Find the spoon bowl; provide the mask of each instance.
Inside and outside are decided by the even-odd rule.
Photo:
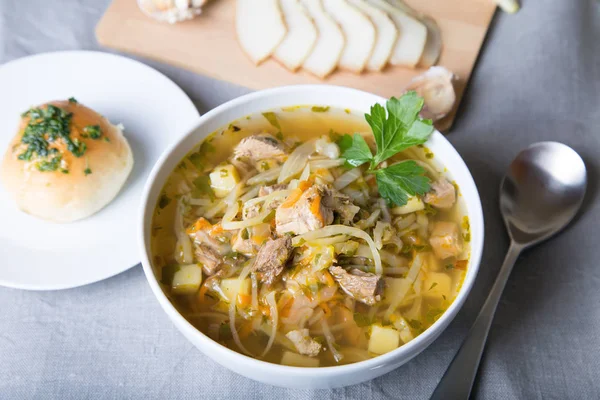
[[[571,221],[579,209],[585,195],[587,178],[585,165],[580,156],[571,148],[558,142],[540,142],[532,145],[519,153],[511,164],[508,172],[501,183],[500,192],[500,209],[510,237],[516,243],[525,246],[530,246],[546,239],[559,231]]]

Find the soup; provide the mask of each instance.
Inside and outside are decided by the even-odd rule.
[[[333,366],[362,361],[393,350],[414,339],[436,321],[453,302],[461,286],[468,265],[470,232],[459,189],[434,161],[434,156],[423,144],[431,130],[430,123],[415,116],[401,122],[402,115],[393,115],[395,104],[388,104],[389,112],[373,109],[367,119],[352,111],[315,106],[285,108],[247,116],[208,136],[173,170],[161,194],[153,217],[151,245],[154,269],[172,303],[188,321],[212,339],[233,350],[268,362],[301,367]],[[393,133],[403,135],[404,145],[396,138],[389,139]],[[377,125],[377,115],[386,117],[388,122]],[[385,147],[401,151],[384,153]]]

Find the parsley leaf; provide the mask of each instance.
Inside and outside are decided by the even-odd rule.
[[[378,165],[384,161],[410,147],[425,143],[433,131],[432,121],[420,118],[419,114],[425,101],[412,90],[398,98],[393,97],[387,101],[386,108],[379,104],[373,105],[365,118],[372,130],[377,149],[374,157],[364,139],[360,134],[342,136],[337,142],[343,156],[348,164],[357,167],[370,161],[366,174],[375,174],[380,193],[387,201],[401,206],[407,203],[409,196],[423,195],[430,190],[429,179],[425,174],[425,170],[413,161],[406,161],[394,164],[386,168],[377,169]]]
[[[361,134],[356,133],[352,136],[346,134],[339,139],[338,144],[343,153],[343,154],[346,159],[348,164],[357,167],[372,160],[373,156],[369,147],[365,140]]]
[[[371,114],[364,116],[372,129],[377,145],[377,153],[374,159],[373,164],[375,165],[412,146],[424,143],[433,131],[432,121],[420,119],[418,115],[424,103],[422,98],[416,95],[415,91],[411,91],[402,96],[400,99],[393,97],[386,103],[387,111],[387,116],[385,110],[381,105],[377,104],[371,108]]]
[[[430,190],[429,180],[425,175],[425,169],[412,160],[409,160],[398,163],[386,168],[376,170],[375,173],[380,195],[389,202],[401,205],[407,204],[408,196],[423,195]]]

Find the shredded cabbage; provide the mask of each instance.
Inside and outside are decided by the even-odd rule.
[[[329,327],[325,319],[321,319],[321,324],[326,341],[328,345],[329,350],[331,351],[334,358],[336,362],[340,362],[343,358],[343,356],[335,347],[335,339],[329,328]]]
[[[271,348],[273,344],[277,334],[278,322],[278,311],[275,299],[275,291],[271,291],[265,298],[266,302],[269,306],[271,317],[271,321],[272,327],[269,340],[265,349],[261,355],[261,358],[265,356]]]
[[[275,167],[256,175],[248,179],[247,184],[251,185],[268,182],[276,180],[280,173],[283,167]]]
[[[346,172],[336,179],[333,186],[336,190],[340,190],[344,188],[362,176],[362,171],[358,168],[354,168]]]
[[[408,273],[406,277],[403,281],[401,286],[394,294],[392,299],[390,299],[390,305],[386,312],[384,317],[387,321],[405,297],[409,290],[413,284],[423,265],[423,257],[421,253],[418,253],[414,258]]]
[[[379,252],[376,247],[371,237],[367,233],[360,229],[343,225],[331,225],[296,236],[292,239],[292,243],[294,246],[298,246],[302,243],[320,238],[333,236],[343,234],[356,237],[365,240],[370,248],[373,258],[376,274],[381,275],[383,271]]]
[[[335,159],[331,160],[332,159],[318,160],[310,161],[309,164],[311,169],[314,170],[320,169],[322,168],[327,169],[339,167],[345,164],[345,159],[341,158],[337,158],[339,159]]]
[[[177,209],[176,214],[174,221],[174,228],[176,235],[177,239],[176,248],[177,250],[181,249],[180,253],[176,252],[175,257],[177,261],[181,264],[191,264],[193,260],[192,244],[190,238],[186,233],[183,224],[183,219],[184,209],[185,205],[183,203],[184,197],[181,197],[178,201]]]
[[[310,155],[315,152],[315,140],[311,140],[297,147],[290,155],[283,165],[277,181],[279,183],[283,183],[287,181],[295,175],[299,173],[304,169]]]

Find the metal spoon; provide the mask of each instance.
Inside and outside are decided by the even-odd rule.
[[[518,154],[511,164],[508,173],[501,182],[500,193],[500,208],[511,242],[506,257],[490,293],[468,335],[443,376],[432,396],[432,400],[445,400],[468,399],[472,388],[492,321],[502,292],[515,262],[522,251],[556,234],[572,220],[581,206],[585,194],[587,182],[586,170],[583,160],[574,150],[563,144],[555,142],[540,142],[532,145]]]

